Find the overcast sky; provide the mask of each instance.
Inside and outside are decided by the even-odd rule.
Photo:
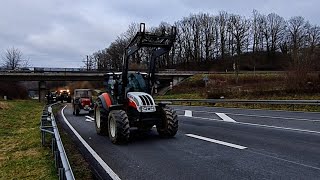
[[[30,59],[31,66],[35,67],[79,67],[84,65],[82,61],[86,55],[106,47],[119,35],[125,31],[131,22],[145,22],[147,26],[156,26],[163,21],[172,23],[192,13],[205,12],[212,14],[218,14],[220,10],[249,17],[253,9],[258,10],[261,14],[266,14],[274,12],[287,19],[293,16],[302,16],[311,23],[320,25],[319,10],[320,4],[320,0],[225,0],[221,1],[211,0],[79,0],[75,1],[71,0],[1,0],[0,7],[0,52],[2,56],[7,48],[14,47],[20,49],[26,58]]]

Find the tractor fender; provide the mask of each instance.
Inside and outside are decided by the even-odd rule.
[[[99,96],[97,97],[101,100],[103,108],[107,110],[109,109],[112,104],[112,100],[109,94],[107,93],[103,93]]]

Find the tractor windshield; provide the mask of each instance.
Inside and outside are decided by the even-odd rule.
[[[137,92],[145,92],[146,90],[146,85],[145,80],[141,74],[130,74],[128,80],[129,78],[129,83],[130,91]]]
[[[75,93],[75,97],[86,98],[91,98],[92,96],[92,92],[88,90],[79,90],[81,91],[76,91]]]

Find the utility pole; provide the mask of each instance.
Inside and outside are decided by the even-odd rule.
[[[87,67],[87,71],[89,71],[89,58],[87,54],[86,58],[87,56],[87,65],[86,63]]]

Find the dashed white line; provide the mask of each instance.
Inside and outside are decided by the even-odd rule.
[[[191,134],[186,134],[186,136],[202,140],[218,144],[234,148],[242,150],[247,148],[247,147],[239,145],[226,142],[222,141],[209,138],[197,135]]]
[[[90,146],[81,136],[73,127],[68,121],[65,116],[64,113],[64,109],[68,106],[66,105],[61,111],[62,116],[65,122],[73,132],[80,141],[92,155],[102,167],[109,175],[113,180],[121,180],[119,176],[105,163],[102,159]]]
[[[278,129],[288,130],[295,131],[303,132],[312,133],[320,134],[320,132],[316,131],[307,130],[301,129],[290,128],[275,126],[265,125],[249,123],[239,122],[230,122],[224,121],[217,119],[208,118],[196,117],[189,117],[191,118],[207,120],[212,121],[219,121],[221,122],[232,123],[246,125],[262,127]]]
[[[225,114],[223,113],[214,113],[225,121],[230,122],[236,122],[236,121]]]
[[[256,117],[263,118],[280,119],[290,120],[301,121],[305,121],[316,122],[320,122],[320,119],[313,119],[299,118],[289,117],[273,116],[262,115],[246,114],[234,113],[224,112],[224,114],[231,115],[239,116]],[[218,112],[202,111],[193,110],[193,112],[202,113],[215,114]],[[175,109],[180,111],[184,111],[186,110],[180,109]],[[309,111],[308,113],[310,113]],[[314,113],[313,111],[312,113]]]
[[[89,116],[85,116],[86,118],[92,120],[93,122],[94,118]]]
[[[188,117],[192,117],[192,111],[190,110],[185,110],[185,112],[184,116]]]

